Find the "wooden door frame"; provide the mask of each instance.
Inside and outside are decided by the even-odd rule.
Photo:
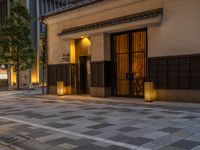
[[[79,56],[79,62],[81,58],[84,58],[85,59],[84,68],[81,68],[84,66],[80,66],[82,65],[78,63],[77,71],[78,71],[77,75],[77,79],[78,83],[77,81],[77,86],[76,93],[79,94],[89,94],[90,92],[89,90],[88,92],[88,87],[90,87],[89,82],[88,84],[88,79],[87,70],[88,72],[87,64],[88,60],[91,60],[91,56]],[[80,73],[81,69],[84,69],[85,73],[84,71],[84,81],[85,79],[84,87],[80,87],[82,86],[83,78],[82,78]]]
[[[129,95],[118,95],[117,92],[117,64],[114,59],[115,57],[115,48],[114,37],[118,35],[127,34],[128,36],[128,47],[129,53],[128,51],[129,57],[129,73],[132,72],[132,47],[134,46],[132,40],[132,33],[141,31],[145,31],[146,35],[146,64],[145,69],[146,75],[144,81],[145,82],[147,78],[148,74],[147,75],[148,65],[148,35],[147,28],[142,28],[140,29],[131,30],[127,31],[121,32],[111,34],[110,42],[111,44],[111,52],[112,70],[112,77],[113,77],[111,82],[112,84],[112,96],[125,97],[129,97],[142,98],[144,97],[144,94],[142,97],[140,96],[133,96],[133,86],[131,82],[131,80],[129,80]]]

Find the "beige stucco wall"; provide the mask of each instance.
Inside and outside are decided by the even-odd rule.
[[[94,30],[93,32],[89,31],[82,33],[77,34],[73,34],[68,37],[61,37],[57,35],[65,29],[74,27],[88,24],[102,21],[110,19],[142,12],[155,9],[162,7],[162,0],[122,0],[110,0],[91,5],[77,9],[57,15],[49,17],[44,20],[48,26],[48,64],[57,64],[62,63],[62,58],[63,54],[70,49],[69,43],[70,39],[74,39],[79,38],[82,36],[87,36],[91,37],[93,48],[90,49],[96,51],[96,54],[93,53],[93,55],[96,55],[100,58],[95,58],[96,56],[92,57],[94,61],[103,60],[102,57],[107,57],[106,60],[110,60],[110,55],[108,49],[110,48],[105,48],[108,50],[103,53],[98,56],[96,49],[105,49],[104,45],[101,46],[100,42],[108,46],[109,39],[105,40],[106,39],[101,39],[97,43],[96,41],[97,47],[93,43],[96,39],[99,34],[104,34],[104,32],[115,32],[119,31],[130,30],[133,28],[137,28],[141,26],[146,26],[146,24],[153,23],[161,20],[157,17],[155,20],[139,21],[136,23],[127,24],[123,25],[119,25],[114,27],[108,27],[106,31],[101,29],[97,31]],[[98,35],[95,34],[98,33]]]
[[[96,87],[91,87],[90,90],[90,95],[94,97],[106,97],[111,96],[111,88]]]
[[[82,8],[67,12],[54,16],[50,17],[45,20],[48,25],[48,46],[49,64],[61,63],[61,59],[62,55],[69,47],[69,38],[59,37],[58,35],[63,29],[70,28],[83,25],[128,15],[158,8],[163,8],[163,15],[162,22],[159,24],[150,25],[146,22],[142,22],[139,24],[135,23],[135,25],[130,26],[130,24],[125,26],[120,25],[118,28],[114,27],[109,27],[110,32],[119,31],[121,26],[122,30],[128,30],[148,26],[148,56],[151,57],[171,55],[176,55],[193,54],[200,53],[200,41],[199,43],[200,35],[200,14],[200,0],[122,0],[110,0],[99,3]],[[94,37],[91,42],[95,42],[95,38],[102,32],[106,32],[97,30],[93,32],[89,31],[82,33],[71,35],[75,38],[80,38],[81,35],[89,36]],[[96,43],[100,50],[102,47],[100,43],[104,42],[100,39],[99,43]],[[94,32],[98,32],[98,35],[95,35]],[[94,56],[94,60],[99,59]],[[94,49],[96,47],[92,44]]]
[[[175,101],[184,102],[182,101],[189,102],[200,102],[200,91],[198,90],[170,90],[161,89],[157,90],[157,100],[160,101]]]
[[[48,28],[47,32],[48,32],[47,36],[48,46],[48,64],[59,64],[63,63],[62,60],[63,54],[69,53],[70,51],[70,40],[68,39],[64,39],[66,40],[61,39],[57,34],[59,29],[59,24],[57,25],[49,25]]]
[[[200,0],[163,0],[163,19],[161,24],[159,25],[153,26],[149,26],[148,29],[148,56],[151,57],[163,56],[174,55],[178,55],[193,54],[200,53]]]
[[[109,61],[110,59],[110,51],[111,53],[110,46],[110,38],[109,34],[100,33],[102,34],[98,34],[91,36],[91,44],[92,42],[91,49],[91,61]]]
[[[105,0],[105,1],[95,4],[84,7],[77,9],[53,16],[50,17],[45,19],[46,23],[50,25],[59,23],[60,28],[69,28],[97,22],[125,16],[142,12],[144,11],[156,9],[161,7],[162,5],[162,0]]]

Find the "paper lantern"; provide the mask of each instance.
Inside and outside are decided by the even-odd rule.
[[[145,82],[145,83],[144,87],[145,85],[144,90],[144,97],[146,102],[151,102],[155,100],[156,100],[156,89],[155,91],[153,82]]]
[[[64,95],[64,82],[60,81],[58,82],[57,83],[57,95],[60,96]]]

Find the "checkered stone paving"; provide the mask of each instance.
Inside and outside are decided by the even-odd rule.
[[[103,101],[92,101],[87,101],[87,97],[83,97],[79,100],[75,100],[70,97],[66,97],[62,100],[56,97],[43,97],[38,95],[37,91],[13,91],[2,93],[0,93],[0,140],[5,141],[15,136],[15,140],[10,140],[10,144],[29,150],[113,150],[130,150],[128,149],[142,150],[200,150],[200,104],[156,102],[152,103],[145,103],[141,98],[140,102],[134,102],[134,99],[130,99],[134,103],[127,103],[123,101],[119,103]],[[8,135],[12,137],[5,138],[5,135]]]

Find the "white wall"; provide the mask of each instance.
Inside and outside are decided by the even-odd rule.
[[[163,56],[174,55],[199,54],[200,52],[200,0],[163,0],[163,10],[164,8],[163,16],[163,20],[161,25],[150,26],[148,29],[148,56],[151,57]]]

